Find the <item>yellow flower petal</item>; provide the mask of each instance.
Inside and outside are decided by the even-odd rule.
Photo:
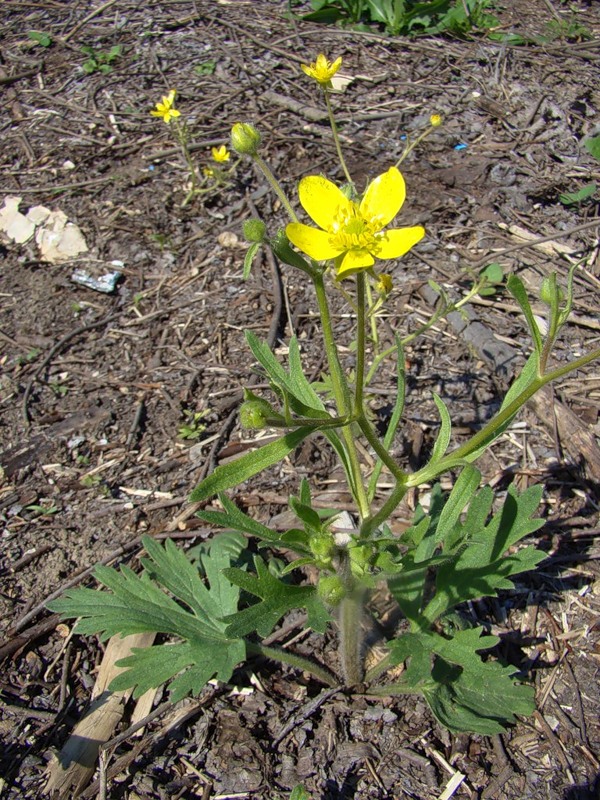
[[[213,160],[218,163],[224,163],[230,160],[230,154],[225,145],[221,145],[220,147],[212,147],[211,152]]]
[[[348,277],[362,269],[367,269],[375,263],[373,256],[367,250],[350,250],[345,253],[337,270],[336,278],[339,280]]]
[[[376,253],[377,257],[384,259],[397,258],[403,255],[422,239],[425,234],[424,228],[420,226],[398,229],[392,229],[386,232],[382,238],[378,240],[379,247]]]
[[[335,218],[341,210],[349,214],[352,204],[339,188],[329,180],[321,176],[308,176],[301,180],[298,188],[300,203],[311,218],[319,227],[327,230],[331,228]]]
[[[377,177],[370,183],[360,204],[359,209],[362,217],[371,221],[376,225],[375,230],[380,230],[392,221],[399,211],[405,200],[406,192],[404,178],[396,167],[391,167],[388,171]]]
[[[319,230],[300,223],[289,223],[286,227],[286,234],[291,243],[304,253],[315,260],[326,260],[334,257],[340,254],[340,250],[331,244],[331,239],[330,234],[325,231]]]

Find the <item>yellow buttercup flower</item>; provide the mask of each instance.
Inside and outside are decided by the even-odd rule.
[[[432,114],[430,117],[430,123],[432,127],[437,127],[441,126],[443,121],[441,115],[437,114]]]
[[[230,160],[230,153],[224,144],[219,147],[212,147],[211,152],[213,160],[218,163],[222,163],[226,162]]]
[[[317,261],[335,259],[337,278],[342,279],[359,271],[372,267],[376,259],[389,259],[401,257],[423,238],[425,232],[422,226],[383,230],[396,216],[403,204],[406,194],[404,178],[395,166],[371,181],[359,203],[349,200],[337,186],[322,176],[309,176],[302,179],[299,185],[299,198],[302,206],[319,229],[295,222],[286,225],[287,238],[301,251]]]
[[[322,86],[328,86],[341,65],[342,61],[341,57],[337,58],[333,63],[329,62],[324,54],[319,54],[314,62],[309,65],[301,64],[301,68],[306,75],[314,79]]]
[[[156,109],[149,112],[154,116],[159,117],[163,119],[165,123],[169,123],[172,119],[180,116],[180,111],[174,108],[174,103],[176,94],[176,90],[171,90],[168,95],[162,97],[162,102],[158,102],[156,105]]]

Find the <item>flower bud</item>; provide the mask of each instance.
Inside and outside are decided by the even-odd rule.
[[[338,576],[332,575],[322,576],[319,580],[317,588],[318,593],[322,600],[329,605],[334,606],[338,605],[345,596],[345,590],[342,581]]]
[[[252,219],[244,222],[243,229],[244,236],[247,241],[257,243],[261,243],[265,240],[266,228],[265,223],[257,219]]]
[[[318,567],[323,568],[327,568],[331,567],[334,550],[334,545],[333,538],[329,535],[324,535],[320,536],[312,536],[309,542],[309,546]]]
[[[244,390],[245,401],[240,408],[240,423],[244,428],[253,429],[261,429],[267,427],[268,420],[278,416],[272,407],[269,402],[257,396],[249,390]]]
[[[255,127],[249,124],[237,122],[233,126],[231,132],[231,143],[232,149],[238,153],[253,156],[257,154],[261,141],[261,136]]]

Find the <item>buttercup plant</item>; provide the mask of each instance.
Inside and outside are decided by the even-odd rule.
[[[281,437],[215,470],[192,492],[191,501],[204,504],[217,494],[221,505],[198,512],[199,518],[226,530],[198,548],[193,562],[170,540],[163,545],[146,536],[141,576],[125,566],[117,571],[100,565],[94,576],[109,590],[75,589],[50,605],[64,617],[79,617],[77,631],[107,637],[154,630],[178,641],[137,650],[118,664],[126,669],[111,685],[116,691],[134,686],[136,695],[168,682],[173,701],[201,690],[211,678],[229,682],[235,668],[254,654],[306,671],[328,686],[359,686],[371,696],[422,693],[437,719],[451,730],[493,734],[534,708],[534,688],[519,680],[518,668],[481,655],[495,646],[500,638],[470,625],[454,610],[462,604],[513,587],[513,576],[535,567],[545,554],[522,541],[544,523],[535,516],[543,490],[539,485],[520,492],[512,485],[502,498],[484,485],[474,462],[506,429],[519,410],[540,387],[600,357],[600,349],[552,368],[552,348],[571,311],[573,270],[563,291],[552,274],[544,281],[540,296],[548,311],[545,332],[539,327],[520,278],[511,275],[505,284],[523,311],[532,339],[532,353],[495,415],[463,443],[452,447],[450,414],[440,396],[433,397],[440,416],[439,431],[428,462],[412,473],[394,455],[394,442],[401,424],[406,392],[404,346],[445,314],[479,293],[489,293],[503,278],[496,264],[474,277],[473,285],[460,302],[451,302],[439,286],[440,303],[432,319],[410,334],[395,333],[395,342],[383,350],[377,332],[378,313],[392,290],[393,261],[405,255],[426,235],[422,226],[397,226],[394,221],[406,198],[403,174],[392,164],[359,192],[340,159],[347,182],[342,188],[320,174],[303,177],[298,186],[299,203],[314,225],[300,221],[293,206],[261,155],[261,135],[249,122],[239,122],[232,128],[232,149],[252,159],[282,201],[290,222],[271,236],[264,221],[249,220],[243,228],[250,245],[243,269],[247,276],[258,248],[269,246],[281,262],[304,273],[313,282],[328,372],[316,385],[304,373],[298,339],[290,339],[287,366],[250,330],[245,336],[273,391],[270,400],[246,390],[240,420],[249,429],[282,429]],[[307,479],[288,503],[298,522],[283,533],[245,514],[225,492],[286,458],[306,437],[323,436],[337,454],[357,509],[349,525],[340,520],[337,510],[315,509]],[[338,631],[338,667],[262,643],[287,612],[304,609],[308,627],[319,634]],[[365,636],[370,594],[384,583],[405,619],[399,630],[388,631],[384,654],[367,666]],[[380,437],[368,409],[368,391],[382,362],[395,357],[397,382],[395,403],[385,433]],[[394,532],[389,521],[410,488],[431,487],[429,509],[418,506],[412,524],[402,533]],[[354,313],[355,342],[341,341],[333,326],[329,302],[340,291]],[[320,57],[302,70],[328,95],[330,80],[342,61]],[[339,352],[351,344],[356,359],[351,373],[345,369]],[[435,479],[451,471],[457,476],[447,496]],[[293,554],[283,570],[263,553]],[[250,567],[248,540],[259,542]],[[389,491],[378,486],[383,469]],[[333,396],[334,410],[323,400]]]
[[[235,169],[236,164],[233,164],[226,170],[223,165],[230,162],[231,154],[225,145],[211,148],[211,164],[203,167],[201,177],[190,150],[190,135],[189,128],[179,109],[175,108],[176,90],[173,89],[157,103],[150,114],[161,119],[170,127],[180,147],[189,172],[190,188],[182,204],[184,208],[195,196],[212,191],[227,184],[229,177]]]

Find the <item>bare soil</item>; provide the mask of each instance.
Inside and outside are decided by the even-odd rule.
[[[401,224],[424,224],[427,238],[394,268],[395,290],[385,308],[387,331],[412,331],[431,314],[435,301],[426,282],[432,278],[458,297],[469,286],[469,274],[494,260],[521,276],[533,293],[552,269],[564,283],[571,264],[577,261],[573,318],[554,357],[558,363],[597,346],[599,335],[600,260],[598,199],[566,207],[558,196],[600,178],[599,165],[582,146],[582,138],[600,131],[600,16],[598,3],[524,0],[498,12],[505,28],[529,35],[547,32],[552,20],[575,20],[591,32],[591,40],[563,37],[542,45],[506,46],[479,37],[466,42],[447,38],[396,39],[288,20],[286,2],[114,1],[107,3],[4,0],[0,9],[0,83],[2,94],[0,197],[21,196],[21,211],[40,205],[62,210],[83,233],[90,251],[64,263],[43,262],[35,243],[3,242],[0,255],[1,595],[0,796],[11,799],[44,797],[45,768],[85,712],[104,649],[97,641],[73,636],[44,605],[68,586],[86,583],[95,562],[136,565],[142,534],[176,537],[186,548],[213,534],[192,513],[187,495],[214,466],[252,446],[252,437],[238,427],[236,413],[244,384],[261,381],[244,342],[244,329],[285,342],[295,332],[310,372],[318,377],[323,362],[313,297],[301,275],[261,257],[248,281],[242,280],[242,221],[257,214],[274,226],[285,216],[249,163],[241,162],[230,185],[183,207],[187,170],[165,124],[148,114],[161,95],[176,87],[200,164],[210,162],[209,147],[225,143],[232,123],[248,119],[264,133],[264,156],[292,197],[298,178],[315,171],[342,180],[318,93],[298,68],[320,52],[343,57],[343,72],[354,79],[334,101],[350,170],[359,185],[388,168],[433,111],[445,120],[403,163],[409,193]],[[497,654],[520,666],[537,688],[538,712],[498,737],[454,736],[441,729],[420,699],[371,700],[356,692],[328,692],[306,676],[258,662],[239,669],[231,686],[210,686],[199,700],[170,707],[160,691],[154,701],[160,710],[137,735],[128,735],[109,747],[83,798],[284,798],[301,781],[313,798],[480,798],[484,800],[581,800],[600,796],[600,603],[598,521],[600,379],[593,365],[567,378],[527,410],[479,464],[486,481],[502,490],[514,477],[521,486],[545,482],[544,527],[535,538],[549,558],[497,600],[472,604],[464,613],[503,639]],[[502,293],[469,309],[470,318],[441,322],[407,348],[409,395],[398,453],[413,468],[424,460],[439,425],[431,395],[436,390],[451,407],[457,442],[489,416],[530,347],[524,324],[509,294]],[[314,439],[279,467],[231,493],[238,504],[264,521],[279,518],[302,477],[308,477],[322,502],[342,510],[350,499],[323,441]],[[123,48],[108,74],[83,72],[82,45],[104,53],[117,44]],[[104,295],[71,280],[76,267],[96,277],[117,268],[123,275],[113,292]],[[292,644],[302,652],[316,651],[335,669],[334,641],[308,634]],[[384,417],[394,385],[392,364],[376,384],[372,407]],[[336,336],[349,343],[353,335],[344,298],[335,293]],[[182,428],[202,411],[205,428],[196,439],[181,438]],[[280,645],[299,636],[299,621],[291,618],[279,630]],[[411,515],[414,495],[392,521],[400,527]],[[47,33],[53,41],[46,48],[27,37],[30,30]],[[132,708],[127,704],[117,734],[128,729]]]

